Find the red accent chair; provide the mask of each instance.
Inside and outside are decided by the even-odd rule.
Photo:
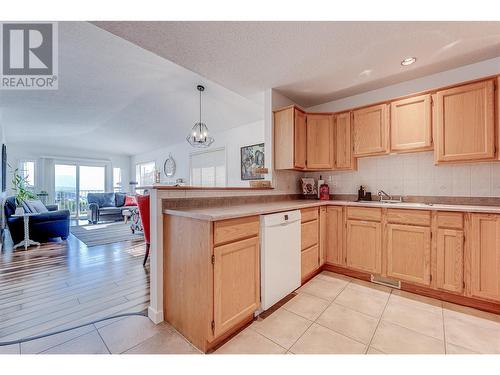
[[[136,198],[138,209],[142,224],[145,239],[146,243],[146,251],[143,266],[146,264],[147,259],[149,255],[150,247],[150,195],[137,195]]]

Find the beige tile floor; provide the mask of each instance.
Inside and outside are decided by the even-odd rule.
[[[323,272],[299,289],[296,296],[266,318],[257,320],[217,350],[215,354],[366,354],[451,354],[500,353],[500,316],[392,289],[327,272]],[[168,324],[154,325],[148,318],[135,316],[106,321],[42,339],[15,345],[0,347],[0,354],[30,354],[34,353],[75,354],[185,354],[200,353]]]
[[[165,323],[155,325],[147,317],[137,316],[132,316],[102,322],[82,327],[74,330],[40,339],[14,345],[0,347],[0,354],[117,354],[121,353],[130,354],[196,354],[201,353],[169,325]]]
[[[299,289],[296,296],[265,319],[256,321],[215,352],[248,354],[252,353],[325,354],[456,354],[493,353],[500,354],[500,316],[473,309],[451,304],[327,272],[323,272]]]

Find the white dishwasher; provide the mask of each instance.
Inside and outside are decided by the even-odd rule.
[[[265,310],[269,308],[300,286],[301,282],[301,214],[299,210],[284,212],[260,216],[261,238],[261,311]]]

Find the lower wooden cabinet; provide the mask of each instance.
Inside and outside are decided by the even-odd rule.
[[[352,268],[376,274],[381,274],[382,254],[381,222],[375,222],[356,220],[347,220],[346,233],[346,265]]]
[[[321,217],[325,217],[320,212],[320,208],[317,207],[301,210],[301,279],[304,281],[316,271],[320,266],[322,262],[321,259],[320,247],[324,241],[321,237]]]
[[[163,265],[164,277],[163,284],[164,318],[178,331],[200,350],[206,352],[219,343],[223,338],[236,330],[244,323],[252,320],[254,312],[260,307],[260,273],[259,216],[213,222],[174,215],[164,215],[163,226],[164,234]],[[222,243],[214,246],[213,243]]]
[[[325,241],[326,251],[326,262],[337,265],[345,265],[343,253],[343,229],[344,225],[343,216],[343,207],[329,206],[326,211],[326,227],[327,237]]]
[[[463,274],[464,266],[464,234],[463,230],[449,229],[438,228],[437,232],[436,261],[436,288],[458,293],[462,293],[464,284]]]
[[[218,336],[234,326],[250,314],[259,308],[260,300],[260,282],[259,237],[247,239],[214,248],[214,320],[215,324],[214,331],[214,335]]]
[[[431,277],[431,231],[430,227],[395,224],[387,224],[387,276],[398,279],[425,285],[430,285]]]
[[[319,268],[319,248],[317,245],[304,250],[301,253],[301,274],[302,280],[306,279],[309,276]]]
[[[472,225],[470,251],[470,294],[474,297],[482,298],[500,301],[500,215],[480,214],[472,214]]]

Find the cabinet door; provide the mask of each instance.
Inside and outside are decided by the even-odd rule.
[[[346,264],[349,267],[376,274],[381,274],[381,223],[377,222],[373,222],[352,220],[347,220],[346,249]]]
[[[500,300],[500,215],[472,214],[472,236],[470,246],[469,244],[471,262],[470,269],[471,294],[476,297],[496,300]]]
[[[335,116],[334,133],[335,142],[334,153],[334,168],[337,170],[344,170],[357,169],[356,160],[353,156],[353,142],[351,128],[351,115],[349,111],[345,113],[342,113]]]
[[[333,115],[321,115],[307,114],[307,169],[333,169],[334,165],[334,147],[333,143],[334,139],[333,130]]]
[[[340,265],[344,265],[343,248],[343,212],[342,207],[336,207],[330,206],[327,207],[326,222],[326,231],[327,235],[326,242],[326,261],[331,264]]]
[[[462,293],[463,289],[463,274],[464,264],[463,260],[464,242],[464,235],[462,230],[444,229],[439,228],[437,232],[437,265],[436,263],[437,273],[436,284],[438,288],[454,292]]]
[[[432,146],[431,107],[431,95],[422,95],[397,101],[391,103],[391,151],[397,151],[402,152],[430,150]]]
[[[239,323],[259,308],[260,302],[260,274],[259,251],[259,238],[255,237],[213,248],[215,257],[214,268],[214,320],[215,324],[214,337],[218,336]]]
[[[307,138],[306,119],[306,114],[299,110],[295,108],[294,129],[294,167],[298,169],[302,169],[306,168],[306,142]]]
[[[301,224],[301,250],[303,250],[319,243],[319,220],[316,219],[312,221],[306,222]]]
[[[319,249],[317,245],[316,245],[301,252],[301,279],[304,280],[319,268]]]
[[[353,111],[354,154],[354,156],[364,156],[384,154],[389,151],[388,144],[388,131],[389,127],[388,108],[387,104],[382,104]]]
[[[436,117],[436,142],[435,142],[437,162],[478,160],[494,158],[495,149],[494,128],[494,89],[493,80],[481,82],[457,87],[437,92],[436,96],[437,106]]]
[[[426,285],[430,285],[430,280],[431,270],[430,266],[431,252],[431,231],[430,227],[426,227],[395,224],[387,224],[387,276],[402,280]]]

